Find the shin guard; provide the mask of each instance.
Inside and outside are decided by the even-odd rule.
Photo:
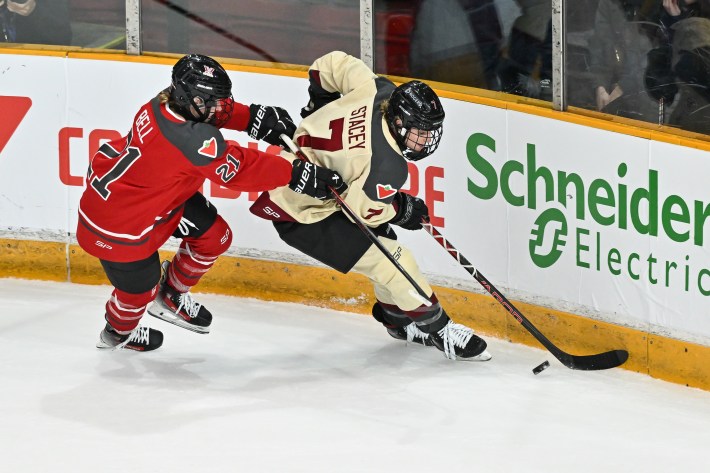
[[[217,216],[216,220],[208,230],[199,237],[185,237],[178,251],[170,264],[167,279],[168,284],[179,292],[188,292],[213,265],[219,256],[225,252],[231,244],[232,238],[231,230],[221,216]]]
[[[395,321],[402,321],[401,317],[406,317],[408,321],[414,321],[421,332],[428,333],[433,333],[439,330],[445,326],[449,320],[448,316],[442,308],[435,294],[433,292],[430,298],[432,306],[421,305],[413,310],[405,311],[395,305],[378,302],[382,307],[385,316],[385,320],[391,324]],[[406,326],[408,322],[398,326]]]
[[[106,312],[105,317],[107,322],[120,334],[127,334],[136,328],[146,309],[146,306],[155,298],[157,291],[157,286],[150,291],[138,294],[133,294],[115,289],[106,304]]]

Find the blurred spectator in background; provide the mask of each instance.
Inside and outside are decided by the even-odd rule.
[[[568,3],[566,12],[565,69],[566,81],[568,85],[566,92],[569,105],[590,109],[596,109],[596,99],[594,90],[596,82],[591,71],[591,55],[590,51],[594,46],[590,44],[590,40],[594,35],[594,22],[599,0],[576,0],[572,3]]]
[[[58,45],[67,46],[71,44],[72,35],[69,16],[68,0],[0,0],[0,20],[2,24],[2,42]]]
[[[590,40],[591,70],[596,79],[594,87],[597,110],[612,114],[646,121],[657,122],[659,115],[659,104],[645,90],[642,71],[646,69],[646,57],[660,31],[658,20],[658,6],[661,0],[600,0],[596,14],[594,35]]]
[[[507,57],[501,61],[498,72],[503,92],[548,100],[552,99],[551,83],[552,75],[551,0],[515,0],[521,10],[520,16],[515,20],[510,33],[507,50]]]
[[[668,124],[687,130],[702,133],[710,133],[710,18],[710,0],[663,0],[663,10],[660,17],[663,28],[665,41],[648,53],[648,66],[645,72],[645,84],[651,96],[666,106],[673,106],[672,112],[667,120]]]
[[[417,13],[416,21],[411,40],[411,56],[410,65],[412,76],[432,80],[494,90],[499,90],[496,72],[502,41],[502,33],[497,10],[494,0],[423,0]]]
[[[17,30],[15,22],[16,22],[16,17],[29,16],[34,10],[36,5],[34,0],[20,0],[16,1],[8,0],[0,0],[0,20],[2,28],[2,42],[16,42]]]
[[[660,21],[664,27],[669,28],[676,22],[685,18],[699,15],[700,3],[696,0],[662,0],[662,9],[660,17]]]

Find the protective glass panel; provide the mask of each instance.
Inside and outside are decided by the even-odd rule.
[[[69,0],[72,32],[72,45],[92,48],[125,50],[126,19],[125,0]],[[67,3],[67,0],[38,0],[46,4]]]
[[[66,46],[78,46],[90,48],[117,49],[125,49],[125,0],[0,0],[0,42]]]
[[[219,57],[309,65],[318,57],[332,50],[341,50],[356,56],[360,55],[359,2],[351,0],[257,0],[236,2],[232,0],[142,0],[143,51],[186,54],[197,53]]]
[[[375,9],[375,66],[376,72],[444,82],[551,100],[551,0],[420,0],[416,1],[378,0]]]
[[[695,132],[710,133],[710,95],[708,88],[710,72],[710,3],[706,0],[671,0],[662,2],[649,0],[576,0],[567,2],[567,27],[566,48],[568,95],[569,105],[657,124],[668,125]]]

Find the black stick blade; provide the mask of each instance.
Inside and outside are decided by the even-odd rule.
[[[581,356],[568,354],[559,348],[546,337],[502,294],[462,255],[458,251],[435,227],[429,223],[422,222],[424,229],[485,288],[517,321],[564,365],[570,369],[583,370],[601,370],[610,369],[621,365],[627,361],[629,355],[626,350],[615,350],[598,354]]]
[[[579,370],[591,371],[594,370],[604,370],[618,367],[627,361],[629,355],[626,350],[613,350],[607,352],[591,355],[572,355],[562,352],[557,357],[560,362],[569,368]]]

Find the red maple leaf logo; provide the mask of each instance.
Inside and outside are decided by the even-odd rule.
[[[217,155],[217,145],[215,137],[212,138],[203,142],[203,146],[198,150],[199,155],[200,154],[214,159]]]
[[[398,191],[390,186],[392,185],[386,184],[388,185],[377,184],[376,186],[378,199],[385,199],[391,196],[397,192]]]
[[[29,97],[9,96],[0,96],[0,110],[4,110],[0,117],[0,153],[4,149],[28,111],[32,105],[32,101]]]

